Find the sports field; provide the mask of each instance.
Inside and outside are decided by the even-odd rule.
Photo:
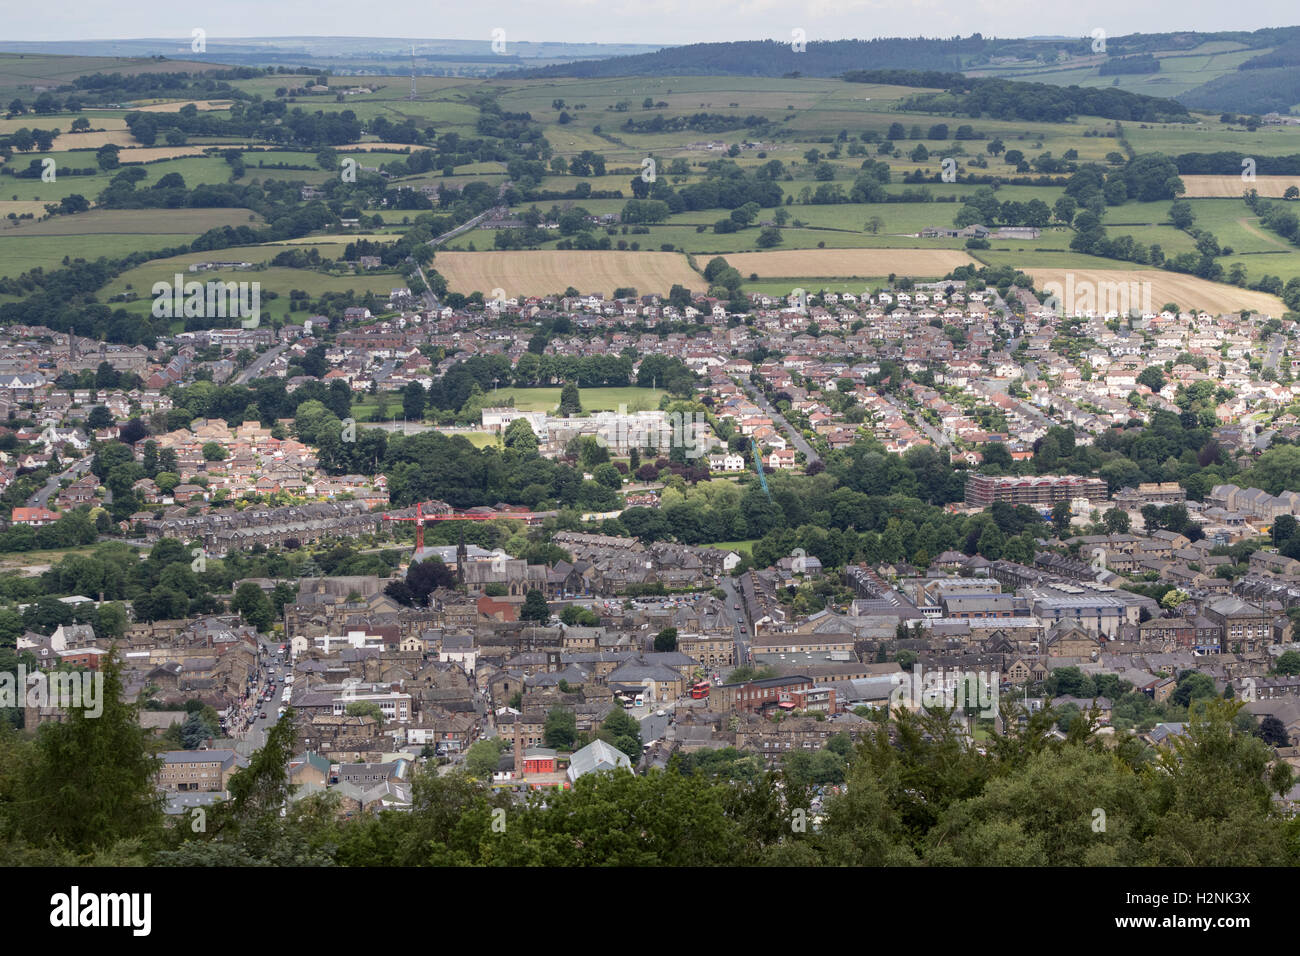
[[[579,389],[579,396],[584,411],[618,411],[622,405],[628,412],[657,409],[662,396],[667,394],[664,390],[630,386],[626,387],[602,387]],[[512,399],[514,407],[524,411],[549,413],[555,411],[559,403],[562,389],[557,387],[518,388],[500,388],[488,394],[491,404],[507,405]]]

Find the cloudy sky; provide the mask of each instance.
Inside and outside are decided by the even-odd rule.
[[[124,6],[89,0],[65,0],[57,5],[0,0],[4,38],[12,40],[58,40],[188,36],[195,27],[206,29],[209,38],[271,36],[369,36],[486,39],[499,27],[513,40],[589,42],[685,43],[767,38],[788,40],[794,27],[804,29],[809,40],[890,36],[950,36],[977,32],[999,36],[1063,35],[1084,37],[1100,26],[1110,35],[1188,30],[1249,30],[1300,23],[1300,13],[1293,0],[1255,0],[1249,3],[1225,3],[1209,0],[1083,0],[1065,5],[1037,0],[481,0],[472,4],[459,0],[385,0],[376,4],[357,0],[223,0],[219,3],[190,0],[133,0]]]

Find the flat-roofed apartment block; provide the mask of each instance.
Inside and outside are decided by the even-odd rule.
[[[1009,476],[972,475],[967,479],[965,500],[968,506],[984,508],[1000,500],[1015,505],[1052,505],[1058,502],[1082,498],[1096,502],[1108,500],[1108,485],[1103,479],[1071,475]]]

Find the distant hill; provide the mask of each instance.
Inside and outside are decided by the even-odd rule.
[[[1295,74],[1300,73],[1300,27],[1284,27],[1245,32],[1138,34],[1107,37],[1101,50],[1089,37],[990,38],[977,33],[969,37],[810,41],[801,52],[791,42],[772,40],[692,44],[633,55],[540,66],[507,75],[524,78],[719,75],[778,77],[789,75],[832,77],[856,71],[893,70],[936,71],[1034,82],[1058,86],[1105,87],[1152,95],[1156,99],[1175,99],[1193,108],[1246,112],[1285,111],[1300,101]]]
[[[1242,62],[1235,71],[1210,80],[1178,97],[1181,102],[1198,109],[1260,114],[1271,112],[1285,113],[1300,102],[1300,36],[1279,44],[1268,52]]]
[[[519,72],[518,77],[571,77],[590,78],[623,76],[718,75],[779,76],[796,72],[806,76],[833,76],[849,70],[871,68],[926,69],[956,72],[961,70],[962,54],[972,55],[984,49],[985,41],[978,34],[968,39],[945,40],[915,39],[817,41],[807,42],[805,52],[796,52],[791,42],[763,41],[743,41],[693,44],[637,55],[557,65]]]
[[[306,71],[332,71],[339,74],[407,75],[411,68],[411,55],[414,47],[417,72],[426,75],[466,75],[487,76],[528,67],[544,66],[584,59],[602,59],[657,50],[661,44],[508,41],[504,53],[494,50],[490,39],[469,40],[408,37],[266,37],[227,39],[208,37],[202,59],[211,68],[225,66],[281,66]],[[190,37],[52,41],[0,41],[0,53],[116,58],[166,57],[189,60],[194,57]]]
[[[1075,115],[1097,116],[1111,119],[1147,122],[1186,122],[1192,120],[1186,106],[1174,100],[1143,95],[1109,87],[1088,88],[1016,81],[998,78],[972,78],[956,73],[940,73],[924,71],[871,70],[845,72],[844,79],[850,82],[871,83],[940,89],[941,93],[929,92],[912,97],[903,104],[906,110],[947,114],[986,115],[1000,119],[1022,119],[1044,122],[1063,122]]]
[[[1221,76],[1178,96],[1178,100],[1191,108],[1213,112],[1229,111],[1237,113],[1261,115],[1268,112],[1287,113],[1300,102],[1300,71],[1295,67],[1282,68],[1242,70]]]

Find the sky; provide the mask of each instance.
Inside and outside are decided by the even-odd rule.
[[[788,41],[794,29],[803,29],[808,40],[902,36],[984,35],[1009,37],[1042,35],[1089,36],[1099,27],[1111,36],[1140,32],[1243,30],[1300,24],[1300,10],[1293,0],[1255,0],[1249,4],[1196,0],[1085,0],[1061,5],[1035,0],[480,0],[474,3],[421,0],[385,0],[377,4],[346,0],[228,0],[216,3],[187,0],[129,0],[124,6],[95,0],[62,0],[57,6],[0,0],[3,38],[15,41],[189,37],[194,28],[204,28],[209,39],[264,36],[401,36],[489,40],[497,28],[516,41],[615,42],[680,44],[768,38]]]

